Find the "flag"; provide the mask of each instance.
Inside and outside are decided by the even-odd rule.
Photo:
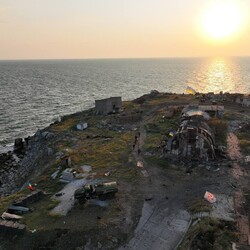
[[[192,87],[188,86],[187,85],[186,92],[189,94],[195,95],[196,93],[196,92]]]
[[[29,190],[33,191],[34,189],[34,188],[30,182],[28,186]]]
[[[170,133],[169,131],[169,136],[173,137],[175,133],[172,131]]]

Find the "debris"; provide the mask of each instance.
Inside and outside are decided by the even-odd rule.
[[[110,176],[111,174],[111,172],[109,171],[104,174],[106,176]]]
[[[141,168],[145,167],[144,166],[142,161],[137,161],[137,167]]]
[[[24,214],[29,212],[29,208],[21,206],[10,206],[7,211],[8,213],[15,214]]]
[[[38,230],[34,229],[29,231],[32,233],[38,232],[36,231]]]
[[[236,243],[232,242],[232,250],[238,250]]]
[[[57,178],[58,174],[60,171],[61,170],[57,170],[51,175],[51,179],[55,180]]]
[[[142,175],[147,178],[148,176],[149,178],[149,174],[147,170],[141,170]]]
[[[216,201],[216,200],[215,196],[211,193],[207,191],[206,192],[204,196],[205,199],[211,203],[215,203]]]
[[[92,167],[88,165],[82,165],[84,166],[80,166],[80,169],[84,172],[88,172],[88,173],[92,171]]]
[[[11,221],[7,221],[3,220],[4,221],[0,221],[0,231],[9,232],[16,232],[16,233],[24,231],[26,227],[24,224],[19,224],[21,223]]]
[[[55,196],[58,197],[64,195],[64,193],[62,192],[58,193],[56,193]]]
[[[11,214],[6,212],[4,212],[1,217],[4,219],[8,219],[6,220],[11,219],[13,219],[18,220],[23,218],[24,217],[15,214]]]
[[[69,168],[65,169],[62,173],[62,174],[60,178],[60,182],[64,183],[68,183],[74,180],[75,176],[74,174],[74,170],[72,168]]]
[[[87,122],[83,122],[76,125],[77,130],[78,130],[82,131],[88,127],[88,126]]]
[[[245,157],[245,162],[250,162],[250,156],[249,155]]]

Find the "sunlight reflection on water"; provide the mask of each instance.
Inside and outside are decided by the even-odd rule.
[[[233,61],[229,59],[223,58],[215,58],[209,60],[201,65],[191,76],[188,81],[189,85],[199,92],[212,92],[219,93],[220,91],[227,92],[236,92],[247,93],[247,89],[245,87],[242,83],[242,79],[241,72],[239,66]]]

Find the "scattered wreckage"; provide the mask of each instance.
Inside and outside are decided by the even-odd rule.
[[[84,204],[87,200],[94,199],[104,200],[114,198],[115,194],[118,192],[117,183],[116,181],[112,181],[98,180],[99,181],[94,181],[87,184],[80,188],[75,191],[74,196],[75,200],[78,200],[80,204]]]

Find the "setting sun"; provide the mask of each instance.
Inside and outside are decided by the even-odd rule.
[[[224,1],[220,2],[216,1],[208,6],[205,10],[202,15],[200,24],[203,32],[205,36],[212,40],[221,41],[225,40],[232,37],[236,35],[240,32],[242,27],[244,24],[244,13],[243,9],[238,2],[238,3],[230,1]]]

